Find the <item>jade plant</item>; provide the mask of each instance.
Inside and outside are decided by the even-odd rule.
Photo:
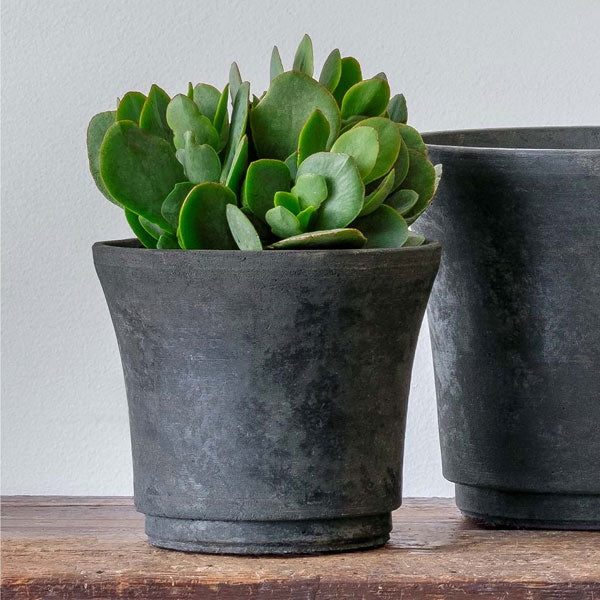
[[[91,173],[102,195],[122,209],[133,232],[146,248],[173,249],[224,249],[377,248],[421,245],[425,238],[409,231],[409,227],[430,204],[441,175],[441,165],[435,166],[428,160],[426,147],[419,133],[407,123],[406,100],[401,93],[390,98],[390,87],[383,72],[365,80],[356,58],[342,57],[337,49],[328,55],[317,81],[313,76],[313,49],[309,36],[304,36],[294,57],[292,70],[285,71],[277,46],[271,56],[269,89],[259,97],[250,95],[250,84],[243,81],[236,63],[231,66],[228,83],[222,91],[203,83],[189,86],[187,93],[170,96],[155,84],[146,95],[134,91],[126,93],[114,110],[94,115],[88,129],[88,154]]]

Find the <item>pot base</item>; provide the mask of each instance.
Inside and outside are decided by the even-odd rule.
[[[456,484],[456,505],[463,514],[491,527],[576,530],[600,530],[600,495],[544,493],[514,492],[460,484]]]
[[[391,512],[377,515],[331,519],[298,520],[284,521],[232,521],[180,519],[146,515],[146,531],[151,545],[175,550],[216,554],[307,554],[329,552],[337,552],[378,547],[386,543],[392,528]]]

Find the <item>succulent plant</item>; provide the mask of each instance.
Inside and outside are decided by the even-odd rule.
[[[317,79],[313,77],[314,66],[312,41],[304,35],[294,58],[292,70],[285,71],[278,49],[274,46],[270,66],[271,86],[259,97],[250,97],[250,84],[243,81],[236,63],[232,64],[227,85],[221,91],[208,84],[189,85],[187,93],[170,98],[164,90],[153,84],[147,96],[139,92],[127,92],[115,109],[93,116],[88,129],[88,155],[91,173],[99,190],[107,199],[122,208],[133,232],[146,248],[173,249],[270,249],[392,247],[421,245],[425,240],[408,229],[431,202],[441,175],[441,165],[434,166],[428,159],[426,147],[419,133],[407,124],[407,105],[402,93],[390,98],[390,88],[385,73],[364,80],[358,60],[341,56],[337,48],[329,54]]]

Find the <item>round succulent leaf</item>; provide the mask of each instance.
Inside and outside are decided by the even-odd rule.
[[[323,114],[319,109],[315,109],[311,114],[302,128],[299,135],[298,144],[298,165],[310,155],[326,150],[329,137],[329,123]]]
[[[394,169],[392,169],[379,183],[375,190],[365,197],[363,208],[358,216],[365,216],[375,211],[385,200],[393,188],[395,176]]]
[[[197,185],[190,191],[183,204],[180,214],[178,232],[179,243],[183,249],[218,249],[227,250],[237,248],[226,218],[226,205],[231,204],[236,204],[235,194],[228,188],[222,184],[209,182]]]
[[[273,208],[267,211],[265,217],[267,222],[271,228],[272,232],[277,236],[281,238],[288,238],[302,233],[298,219],[292,212],[285,207],[280,205]]]
[[[380,115],[385,111],[389,101],[390,89],[386,79],[374,78],[361,81],[352,86],[346,93],[343,98],[341,108],[342,119],[346,119],[354,115],[362,115],[375,117]]]
[[[389,206],[382,204],[379,208],[367,216],[361,217],[352,224],[362,232],[367,239],[365,248],[386,248],[401,247],[405,242],[408,236],[408,225],[402,216]]]
[[[171,227],[161,215],[162,203],[177,183],[185,180],[183,169],[175,156],[172,146],[163,139],[141,129],[132,121],[118,121],[107,130],[100,149],[100,174],[110,195],[126,208],[162,227],[168,232],[173,232]]]
[[[314,216],[316,215],[317,209],[313,206],[308,206],[296,215],[300,226],[300,229],[304,232],[309,229]]]
[[[173,134],[166,120],[166,112],[170,99],[167,93],[158,86],[153,84],[141,110],[139,118],[139,124],[140,128],[162,138],[171,143],[173,138]]]
[[[199,109],[201,114],[207,117],[210,121],[214,123],[214,121],[218,105],[221,97],[221,93],[218,89],[211,85],[202,83],[195,85],[193,92],[193,100]]]
[[[394,162],[395,179],[392,191],[396,190],[404,180],[408,172],[409,166],[409,158],[408,147],[402,138],[399,152],[395,164]]]
[[[354,249],[362,248],[365,244],[367,240],[359,230],[351,228],[340,228],[331,230],[308,232],[279,241],[267,247],[270,249]]]
[[[284,162],[288,167],[290,171],[292,181],[296,179],[298,164],[298,151],[296,151],[286,158]]]
[[[260,159],[251,163],[248,167],[244,184],[244,201],[246,206],[260,219],[265,220],[265,215],[268,210],[274,207],[274,197],[276,192],[281,191],[290,191],[291,178],[289,169],[285,163],[281,161],[273,159]]]
[[[316,220],[315,227],[320,230],[344,228],[356,218],[362,209],[364,198],[364,186],[354,159],[348,155],[337,153],[321,152],[308,157],[300,166],[298,170],[298,179],[304,174],[315,174],[320,175],[325,179],[328,193],[326,200],[321,204]]]
[[[341,135],[335,142],[331,148],[331,152],[342,153],[352,156],[356,162],[361,178],[365,179],[373,169],[376,163],[379,152],[379,140],[377,131],[371,127],[358,126]]]
[[[362,80],[362,74],[360,65],[356,59],[352,57],[346,57],[341,59],[341,71],[339,80],[337,85],[333,92],[334,97],[339,106],[341,106],[343,98],[347,91],[354,85]]]
[[[358,123],[368,118],[368,117],[361,115],[353,115],[347,119],[343,120],[342,125],[340,129],[340,135],[346,132],[354,127]]]
[[[168,233],[163,233],[158,239],[156,245],[156,249],[179,249],[179,245],[176,236]]]
[[[227,107],[229,90],[229,84],[227,84],[222,92],[221,92],[213,120],[213,124],[217,132],[217,133],[221,134],[225,122],[227,121],[228,113]]]
[[[286,208],[296,216],[301,210],[300,204],[298,199],[293,193],[284,191],[279,191],[275,193],[274,200],[274,206],[282,206]]]
[[[135,235],[145,248],[156,249],[156,239],[146,231],[146,229],[140,224],[139,217],[136,213],[126,209],[124,211],[127,222]]]
[[[365,183],[373,181],[385,175],[394,165],[398,157],[401,145],[401,138],[396,125],[388,119],[383,117],[371,117],[360,122],[356,127],[372,127],[377,131],[379,142],[379,152],[374,167],[366,178]]]
[[[242,210],[233,204],[227,204],[226,209],[226,217],[231,233],[236,244],[239,249],[245,251],[257,251],[262,250],[262,243],[258,234],[252,223]]]
[[[248,165],[249,145],[247,136],[245,134],[240,141],[237,148],[229,171],[226,175],[225,180],[226,185],[237,195],[238,194]]]
[[[329,55],[323,65],[319,79],[319,83],[328,89],[328,90],[333,92],[339,83],[342,71],[341,55],[339,49],[334,49]]]
[[[116,119],[116,111],[107,111],[95,115],[90,121],[87,131],[87,150],[88,154],[89,168],[95,183],[99,191],[110,201],[118,206],[122,205],[110,195],[100,175],[99,157],[101,144],[109,127],[115,123]]]
[[[134,91],[126,93],[123,98],[119,101],[116,113],[116,120],[129,120],[139,124],[140,115],[144,104],[146,100],[146,96],[140,92]]]
[[[313,45],[309,36],[305,33],[297,49],[293,63],[293,70],[305,73],[309,76],[312,77],[314,70]]]
[[[409,148],[409,169],[406,177],[401,186],[402,189],[407,189],[414,190],[419,196],[418,200],[411,210],[405,215],[410,224],[425,210],[434,194],[436,178],[436,173],[433,164],[420,151]]]
[[[234,103],[239,89],[242,84],[242,80],[239,68],[236,62],[232,62],[229,73],[229,89],[232,103]]]
[[[414,247],[423,245],[425,241],[425,236],[409,231],[408,237],[403,246],[404,247],[410,247],[410,246]]]
[[[315,210],[319,208],[328,195],[327,184],[325,178],[321,175],[314,173],[306,173],[296,177],[296,182],[291,191],[299,200],[301,208],[305,209],[313,206]]]
[[[340,123],[340,114],[337,104],[329,91],[306,74],[296,71],[290,71],[277,76],[272,82],[265,96],[251,112],[250,119],[253,140],[259,157],[270,157],[284,160],[297,149],[300,132],[315,109],[320,109],[329,124],[328,148],[332,145],[338,134]]]
[[[406,100],[403,94],[397,94],[392,97],[388,105],[387,111],[391,120],[397,123],[402,123],[406,124],[408,117],[407,109]]]
[[[218,182],[221,174],[221,164],[218,155],[212,146],[205,144],[197,144],[194,139],[193,133],[189,130],[185,135],[185,148],[177,150],[176,155],[178,159],[184,167],[184,171],[189,181],[195,184],[207,182]]]
[[[249,82],[244,82],[239,87],[233,105],[231,123],[229,131],[229,138],[226,145],[223,163],[223,170],[228,173],[230,171],[238,145],[246,133],[249,108]]]
[[[284,69],[280,54],[277,46],[274,46],[272,51],[270,63],[270,80],[273,80],[275,77],[284,72]]]
[[[163,217],[172,227],[174,231],[177,229],[179,221],[179,214],[184,201],[190,191],[194,188],[194,184],[186,181],[176,184],[173,189],[165,199],[161,208],[161,213]]]
[[[418,193],[413,190],[407,189],[401,189],[396,191],[385,200],[385,203],[395,209],[400,214],[404,216],[414,207],[417,202],[419,197]]]
[[[180,149],[185,147],[185,133],[190,130],[194,135],[195,139],[198,144],[208,144],[215,148],[219,146],[219,135],[209,119],[201,114],[197,106],[193,100],[182,94],[177,94],[170,102],[167,107],[166,116],[167,122],[174,134],[173,142],[176,148]]]
[[[398,123],[397,126],[401,136],[409,149],[417,150],[426,156],[427,154],[427,147],[418,131],[412,127],[402,123]]]
[[[143,217],[139,215],[139,222],[141,226],[145,229],[148,234],[152,236],[157,241],[161,235],[165,232],[161,227],[149,221]]]

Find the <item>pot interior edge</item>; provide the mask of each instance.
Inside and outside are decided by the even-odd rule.
[[[434,146],[487,149],[491,150],[510,149],[519,149],[535,151],[562,150],[600,151],[600,126],[566,126],[564,127],[538,127],[452,130],[445,131],[429,132],[423,134],[424,141],[430,146]]]

